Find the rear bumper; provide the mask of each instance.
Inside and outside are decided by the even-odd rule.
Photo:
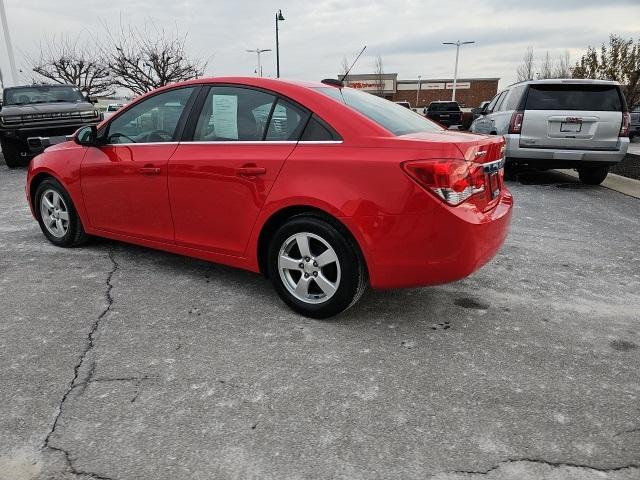
[[[604,165],[604,164],[613,165],[623,160],[627,152],[629,142],[629,138],[619,138],[617,150],[604,151],[598,150],[578,150],[535,148],[520,147],[520,136],[516,134],[508,134],[504,136],[506,143],[506,156],[510,163],[519,163],[532,165],[549,166],[558,166],[572,164],[586,163]]]
[[[375,289],[385,289],[434,285],[455,281],[468,276],[493,258],[503,244],[507,234],[512,212],[513,197],[505,187],[497,205],[489,212],[481,212],[471,205],[452,207],[443,205],[431,213],[423,215],[397,215],[342,218],[352,231],[357,230],[366,257],[371,286]]]

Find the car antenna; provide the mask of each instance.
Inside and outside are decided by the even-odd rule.
[[[344,87],[344,81],[347,76],[358,60],[367,47],[366,44],[357,56],[352,64],[342,76],[343,77],[337,80],[335,79],[324,79],[320,82],[325,84],[340,87],[338,88]]]

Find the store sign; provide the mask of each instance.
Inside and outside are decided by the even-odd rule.
[[[346,81],[347,86],[352,88],[359,89],[367,91],[380,91],[380,86],[378,80],[355,80],[353,81]],[[384,79],[382,83],[382,90],[386,92],[394,92],[394,81],[390,79]]]
[[[444,90],[445,88],[445,83],[422,83],[420,87],[423,90]]]
[[[457,82],[456,85],[456,89],[470,89],[471,87],[471,83],[469,82]],[[453,89],[453,82],[446,84],[446,89],[450,90]]]

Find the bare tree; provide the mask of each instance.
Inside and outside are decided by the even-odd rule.
[[[147,25],[141,30],[132,25],[125,27],[121,25],[120,30],[116,36],[107,31],[112,47],[104,52],[108,58],[113,74],[115,85],[126,88],[140,95],[156,88],[180,81],[197,78],[203,75],[207,63],[197,59],[189,58],[185,50],[186,35],[182,35],[177,31],[168,31]]]
[[[113,80],[110,67],[100,54],[95,42],[79,36],[74,39],[62,35],[53,38],[47,42],[46,46],[41,45],[39,59],[30,61],[34,72],[43,77],[56,83],[76,85],[87,95],[113,94]],[[34,78],[34,83],[38,80]]]
[[[553,74],[553,78],[571,78],[572,75],[571,60],[569,51],[567,50],[564,54],[559,56],[555,64]]]
[[[384,73],[383,62],[382,58],[379,54],[375,61],[375,68],[374,72],[376,84],[377,93],[379,96],[383,96],[384,90]]]
[[[339,72],[340,78],[341,78],[346,75],[348,71],[350,66],[348,58],[345,56],[343,56],[340,66]]]
[[[534,77],[535,71],[533,47],[528,47],[525,52],[522,63],[518,66],[517,71],[517,81],[525,81],[532,80]]]
[[[546,79],[553,78],[554,74],[553,67],[553,62],[550,55],[549,51],[547,51],[541,62],[539,71],[537,75],[537,79]]]
[[[587,51],[577,63],[572,71],[574,78],[590,78],[615,80],[620,82],[628,104],[632,107],[640,102],[640,40],[635,41],[631,38],[627,39],[611,33],[608,46],[603,43],[600,52],[590,46]]]

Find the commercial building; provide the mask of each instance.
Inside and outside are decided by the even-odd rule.
[[[408,101],[413,108],[421,108],[433,101],[444,100],[452,100],[453,79],[430,79],[398,80],[398,73],[380,74],[356,74],[347,76],[345,82],[348,86],[366,91],[394,101]],[[456,99],[463,107],[477,107],[482,101],[489,100],[497,93],[499,78],[461,78],[457,80],[456,93]]]

